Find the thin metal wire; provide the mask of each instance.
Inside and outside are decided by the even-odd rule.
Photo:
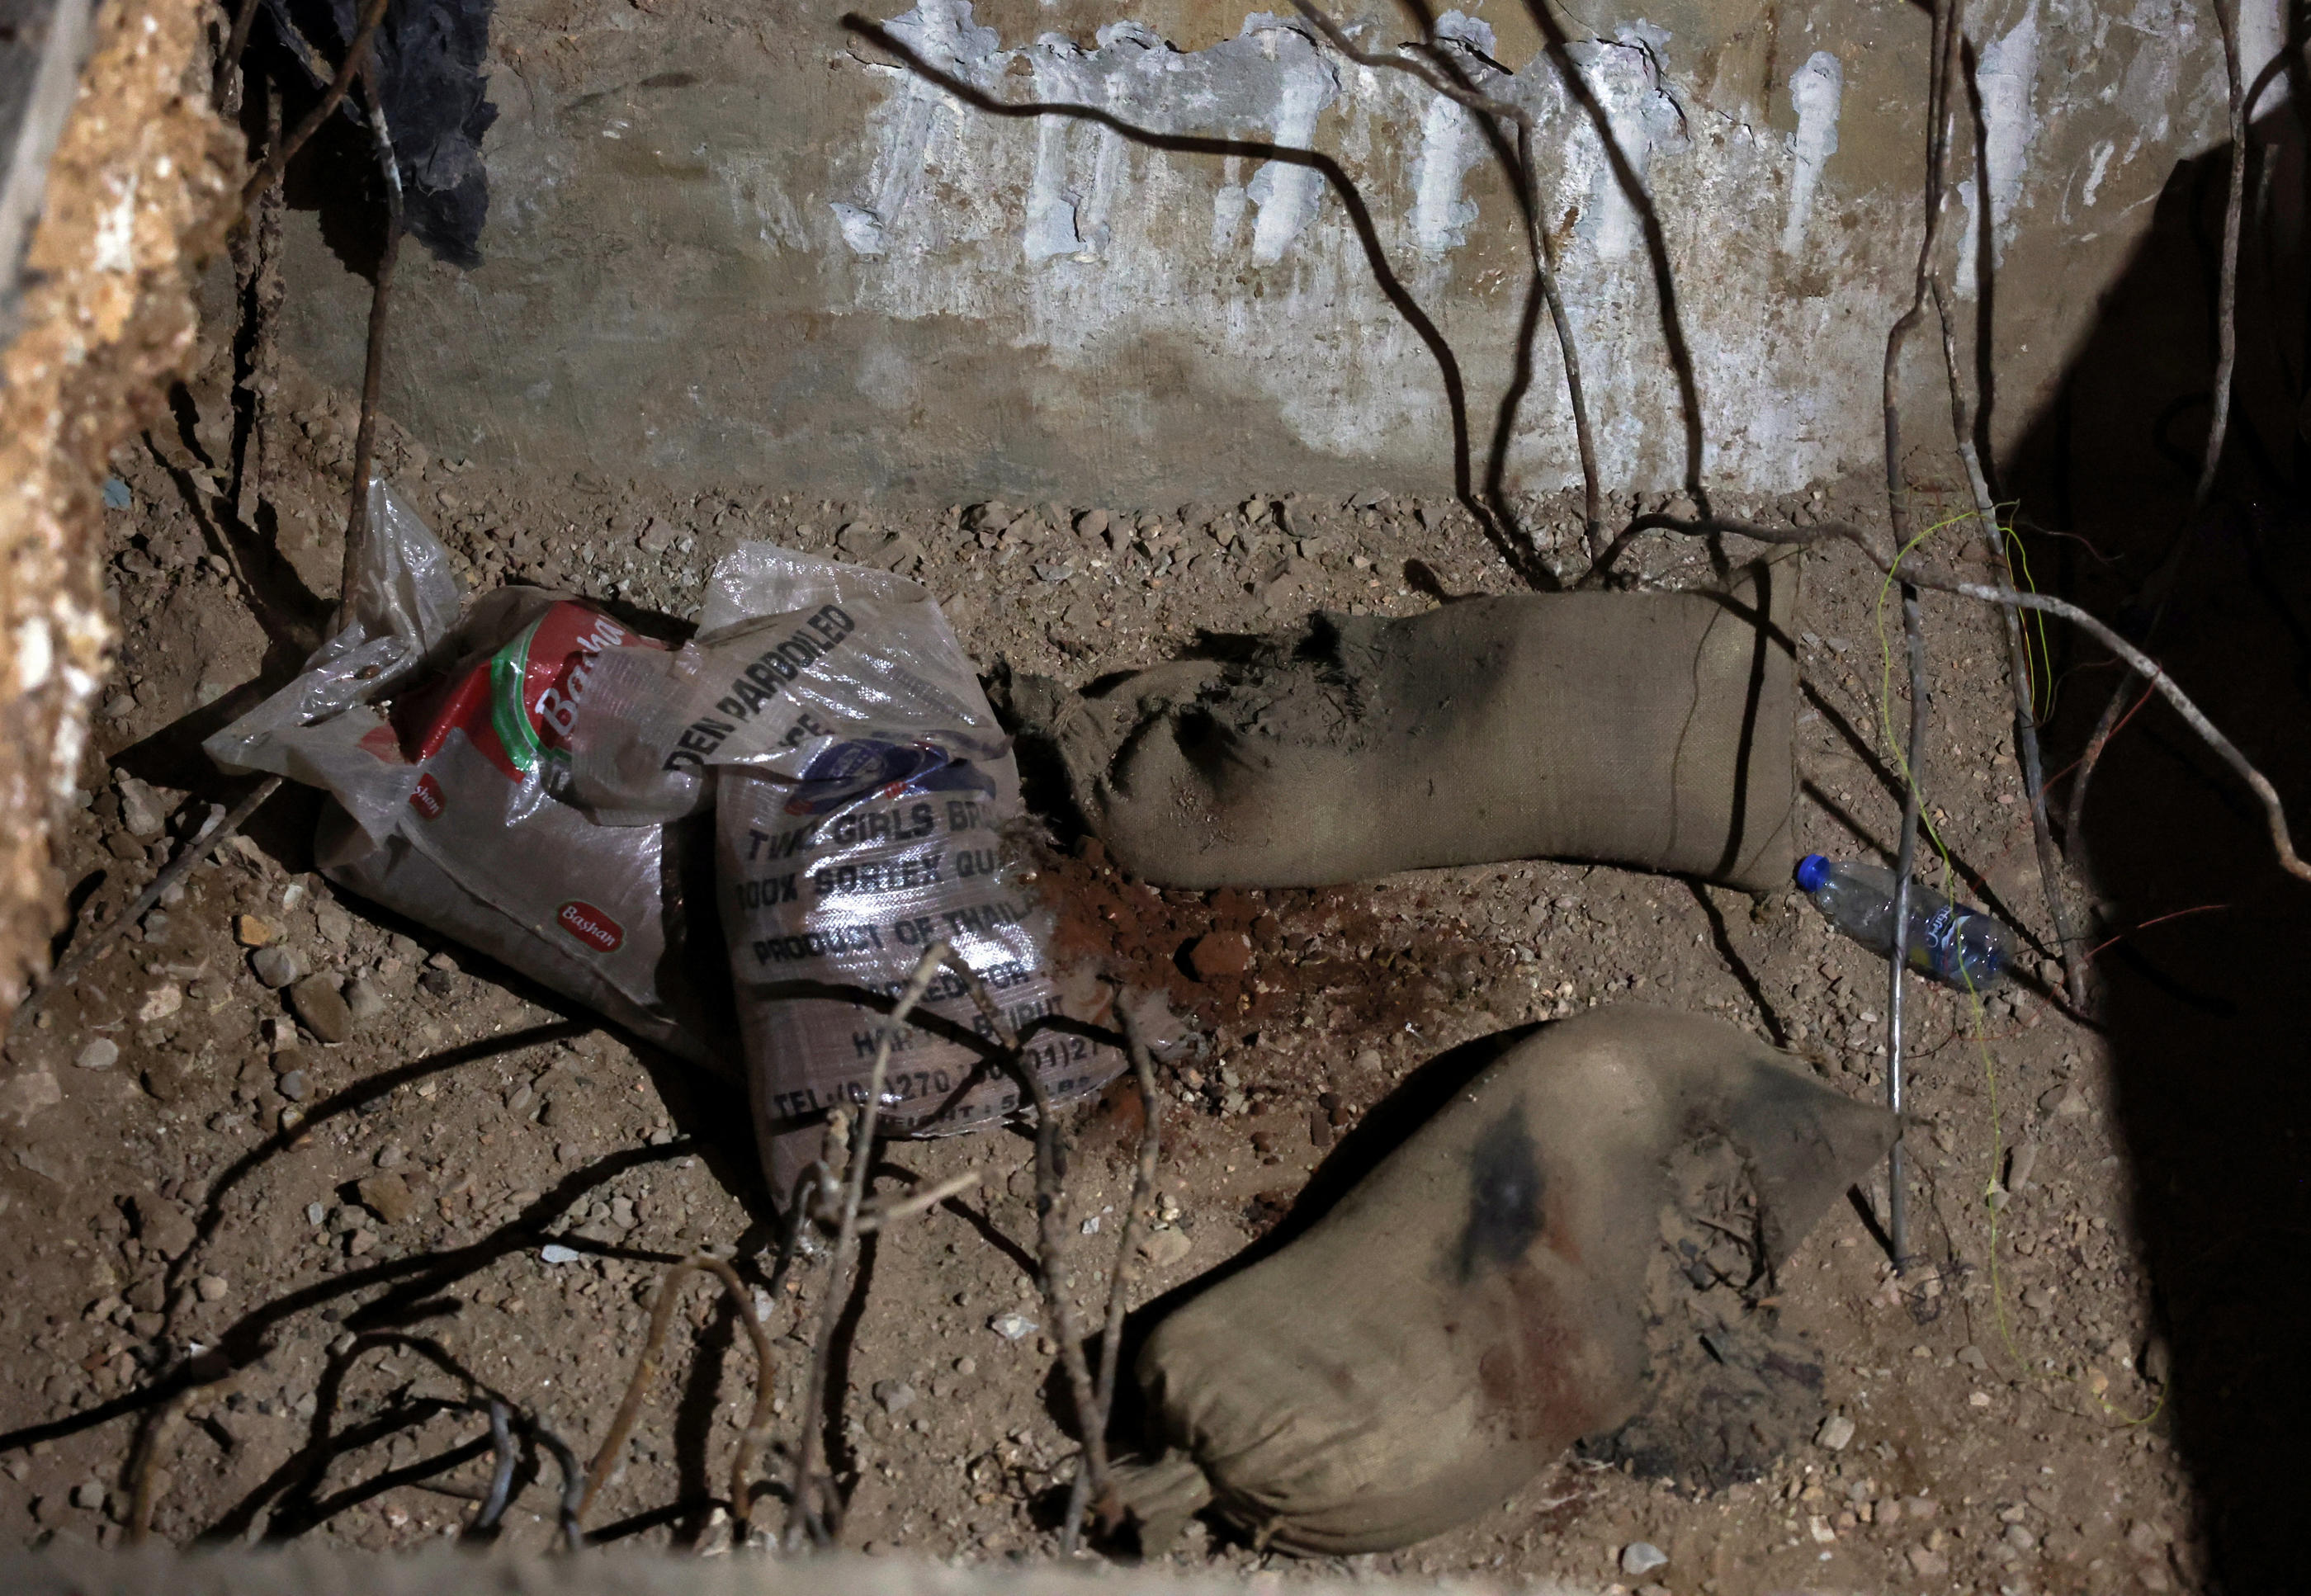
[[[1915,855],[1921,819],[1923,770],[1928,720],[1923,639],[1917,588],[1905,582],[1901,589],[1911,702],[1903,820],[1895,868],[1892,955],[1890,963],[1888,1041],[1888,1102],[1898,1122],[1888,1161],[1888,1233],[1896,1272],[1906,1272],[1911,1256],[1907,1243],[1906,1167],[1898,1121],[1904,1110],[1904,1065],[1905,996]]]

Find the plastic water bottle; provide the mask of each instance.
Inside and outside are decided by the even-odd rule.
[[[1913,882],[1909,897],[1908,967],[1923,976],[1958,990],[1985,993],[2004,979],[2012,956],[2012,933],[1993,919]],[[1896,880],[1893,871],[1878,866],[1833,861],[1817,854],[1805,857],[1797,866],[1796,882],[1834,926],[1860,943],[1889,958],[1893,949],[1893,905]]]

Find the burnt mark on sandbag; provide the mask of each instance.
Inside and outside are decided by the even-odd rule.
[[[1543,1227],[1543,1178],[1521,1101],[1483,1130],[1471,1151],[1469,1209],[1458,1248],[1458,1280],[1468,1284],[1481,1268],[1507,1268],[1524,1257]]]

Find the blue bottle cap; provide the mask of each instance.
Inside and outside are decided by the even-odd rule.
[[[1795,875],[1796,883],[1802,891],[1810,894],[1817,891],[1827,882],[1831,867],[1830,861],[1819,854],[1810,854],[1801,859],[1796,867]]]

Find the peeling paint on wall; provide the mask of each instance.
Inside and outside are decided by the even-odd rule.
[[[1435,437],[1443,421],[1435,361],[1381,294],[1340,206],[1316,170],[1244,152],[1220,161],[1172,156],[1073,119],[977,119],[910,74],[881,67],[891,90],[867,127],[869,159],[853,197],[833,208],[852,256],[855,309],[906,319],[954,316],[991,320],[990,336],[1076,369],[1097,368],[1128,339],[1219,337],[1304,443],[1330,453],[1373,458],[1410,429]],[[1532,107],[1544,163],[1546,211],[1573,225],[1560,274],[1583,353],[1597,367],[1599,441],[1609,470],[1626,476],[1682,474],[1683,407],[1665,346],[1639,202],[1657,206],[1688,258],[1724,205],[1747,219],[1756,193],[1787,196],[1785,248],[1798,252],[1836,134],[1842,75],[1835,55],[1820,51],[1792,83],[1801,102],[1801,136],[1788,144],[1714,117],[1709,140],[1696,140],[1673,82],[1671,36],[1641,22],[1567,51],[1615,144],[1613,152],[1546,56],[1511,74],[1490,63],[1491,30],[1456,13],[1444,21],[1479,89]],[[1141,27],[1106,29],[1089,50],[1053,35],[1009,48],[973,23],[966,0],[924,0],[891,31],[985,92],[1017,98],[1014,61],[1026,64],[1035,99],[1103,106],[1131,126],[1341,152],[1400,270],[1468,250],[1478,208],[1463,187],[1487,151],[1466,112],[1407,78],[1350,68],[1344,77],[1296,23],[1255,13],[1236,39],[1199,52],[1177,52]],[[1712,468],[1793,483],[1834,467],[1855,442],[1825,425],[1838,414],[1783,395],[1816,386],[1829,355],[1817,341],[1832,305],[1788,300],[1767,273],[1721,274],[1723,292],[1694,308],[1696,382],[1711,414]],[[1542,373],[1524,407],[1512,472],[1540,488],[1570,484],[1577,471],[1553,353],[1544,340]],[[1217,175],[1206,237],[1173,226],[1167,217],[1206,173]],[[1813,250],[1818,265],[1857,285],[1869,263],[1843,239]],[[1478,328],[1462,360],[1498,362],[1506,325]],[[1249,295],[1229,267],[1284,271]],[[1095,237],[1082,222],[1093,206],[1111,221]]]
[[[2021,197],[2030,150],[2039,128],[2033,105],[2039,53],[2039,0],[2032,0],[2015,28],[1983,47],[1975,75],[1983,125],[1983,150],[1989,197],[1988,219],[1993,262],[2001,259],[2017,225],[2014,213]]]
[[[1438,257],[1465,243],[1468,227],[1478,218],[1478,206],[1462,196],[1462,181],[1469,169],[1484,157],[1483,141],[1468,111],[1452,99],[1433,95],[1424,118],[1415,186],[1414,233],[1416,246],[1425,257]],[[1489,57],[1497,47],[1491,27],[1452,10],[1438,21],[1437,37],[1461,44],[1472,57]],[[1463,68],[1480,76],[1485,69],[1480,60],[1471,58]]]
[[[1842,67],[1835,54],[1817,50],[1792,76],[1788,84],[1799,126],[1791,142],[1794,168],[1791,178],[1787,218],[1780,246],[1785,254],[1797,254],[1802,248],[1822,169],[1837,147],[1837,126],[1843,83]]]

